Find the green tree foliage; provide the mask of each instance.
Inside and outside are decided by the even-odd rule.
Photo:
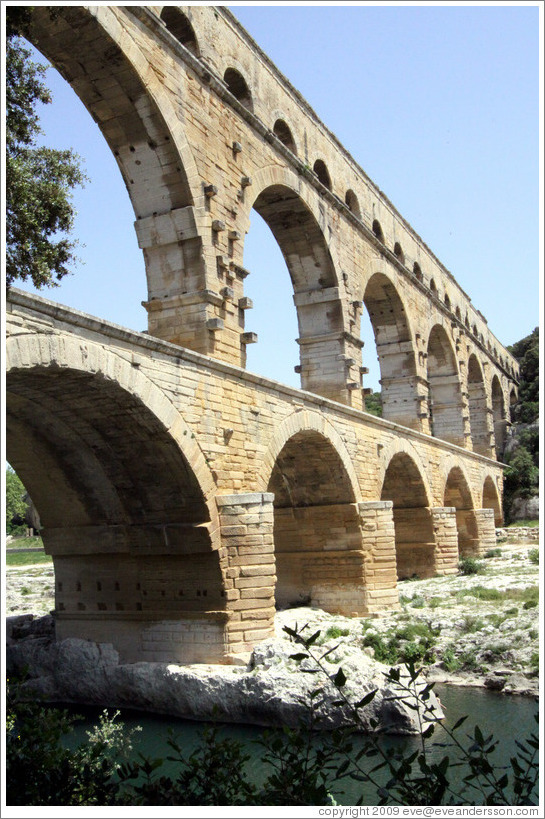
[[[517,342],[508,349],[520,364],[521,375],[519,389],[519,397],[513,413],[513,421],[521,423],[530,423],[538,419],[539,411],[539,329],[537,326],[531,334]]]
[[[36,138],[41,133],[37,105],[51,102],[50,92],[44,83],[45,68],[30,61],[30,53],[20,35],[25,33],[29,24],[29,10],[10,6],[7,10],[6,83],[6,281],[8,289],[15,280],[31,280],[36,287],[57,286],[59,280],[68,273],[76,258],[74,254],[77,243],[66,236],[73,229],[74,213],[72,202],[72,190],[85,182],[85,176],[81,169],[79,157],[70,150],[60,150],[37,146]]]
[[[9,534],[16,532],[23,522],[28,506],[26,499],[25,501],[26,492],[25,487],[13,469],[9,465],[6,469],[6,532]]]
[[[382,407],[381,392],[374,392],[365,396],[365,411],[378,417],[382,417]]]
[[[510,521],[513,502],[516,498],[527,498],[537,494],[539,481],[539,430],[537,424],[539,413],[539,328],[536,327],[531,334],[511,346],[509,350],[520,363],[520,379],[518,400],[512,411],[512,419],[514,423],[522,426],[517,431],[514,448],[504,457],[509,467],[505,473],[504,490],[504,507],[507,520]]]

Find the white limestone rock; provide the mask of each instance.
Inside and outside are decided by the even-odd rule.
[[[319,727],[327,730],[350,722],[350,709],[331,705],[339,696],[339,690],[322,674],[305,673],[289,655],[298,650],[286,640],[270,640],[257,647],[247,668],[236,666],[204,665],[182,666],[164,663],[140,663],[120,665],[117,652],[109,644],[99,644],[73,638],[59,642],[28,636],[9,645],[8,666],[14,670],[29,667],[29,679],[24,685],[28,693],[52,701],[100,706],[125,707],[197,720],[217,719],[226,722],[275,726],[282,725],[295,726],[307,718],[311,692],[318,687],[324,688],[317,700]],[[414,712],[398,699],[391,685],[386,685],[384,674],[387,669],[361,652],[347,650],[341,664],[348,680],[343,689],[351,702],[356,702],[376,688],[378,692],[371,704],[361,711],[362,719],[360,730],[372,730],[370,719],[378,720],[381,730],[391,733],[414,734],[420,730]],[[331,665],[330,678],[334,677],[339,666]],[[443,717],[439,706],[436,702],[437,718]],[[308,667],[312,661],[303,660]]]

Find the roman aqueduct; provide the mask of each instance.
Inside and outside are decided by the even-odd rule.
[[[57,637],[75,636],[114,643],[125,661],[226,662],[273,633],[275,607],[303,602],[348,614],[375,614],[398,605],[398,579],[456,572],[460,555],[478,554],[495,542],[494,527],[502,521],[502,446],[517,388],[518,366],[455,280],[224,6],[160,7],[35,7],[30,39],[66,78],[97,122],[118,163],[134,208],[136,233],[146,261],[148,333],[137,333],[14,289],[7,301],[7,454],[40,511],[45,545],[55,564]],[[246,347],[257,339],[244,328],[252,304],[244,292],[243,250],[252,208],[267,222],[280,246],[291,276],[299,329],[301,391],[253,374],[245,370]],[[383,419],[366,413],[360,320],[365,306],[372,323],[381,373]]]

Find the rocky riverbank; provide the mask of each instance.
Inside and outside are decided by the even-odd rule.
[[[276,638],[261,643],[242,666],[177,666],[157,663],[120,665],[112,646],[97,646],[77,640],[54,643],[52,618],[35,618],[53,608],[53,574],[52,565],[8,569],[6,610],[18,619],[8,621],[8,663],[14,671],[26,665],[32,670],[28,688],[52,700],[136,708],[199,719],[207,718],[218,704],[222,720],[262,724],[294,723],[301,714],[301,698],[316,686],[316,676],[298,670],[297,663],[289,658],[296,650],[284,628],[305,627],[305,635],[321,632],[313,647],[333,678],[341,666],[347,677],[351,699],[357,701],[373,688],[380,689],[369,714],[393,732],[409,733],[417,730],[411,710],[391,703],[392,691],[383,678],[389,667],[411,659],[424,666],[427,679],[458,685],[483,686],[506,693],[538,696],[538,596],[539,570],[535,543],[504,543],[465,568],[475,573],[400,582],[400,610],[374,618],[346,618],[310,608],[298,608],[277,612]],[[325,704],[321,714],[325,728],[343,721],[341,711]],[[329,702],[337,696],[332,685]]]

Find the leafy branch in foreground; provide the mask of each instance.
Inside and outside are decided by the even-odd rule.
[[[67,750],[63,740],[75,721],[64,712],[23,701],[16,685],[8,685],[6,763],[8,805],[328,805],[335,804],[331,794],[339,792],[339,783],[350,781],[373,786],[378,805],[537,805],[538,767],[538,739],[536,733],[517,745],[518,750],[508,766],[498,766],[491,757],[498,743],[476,726],[468,744],[458,738],[466,717],[461,717],[452,728],[441,726],[448,740],[430,743],[439,722],[432,686],[423,682],[413,662],[387,671],[386,680],[396,690],[388,699],[400,701],[415,713],[420,735],[417,748],[390,748],[382,740],[380,719],[366,719],[366,710],[377,694],[374,689],[353,703],[342,666],[331,676],[326,659],[335,648],[320,654],[315,650],[320,632],[304,638],[304,629],[285,629],[299,649],[291,658],[301,663],[300,670],[322,679],[311,695],[306,718],[299,727],[265,731],[260,741],[262,784],[248,771],[249,754],[240,741],[222,737],[218,725],[207,727],[196,750],[188,756],[180,742],[172,736],[169,743],[173,754],[166,759],[132,758],[132,733],[104,714],[98,728],[72,752]],[[348,727],[325,732],[319,730],[322,705],[331,705],[331,688],[336,696],[332,704],[350,716]],[[359,796],[355,804],[374,804],[368,794]],[[167,774],[163,765],[168,761],[171,766]],[[443,755],[436,761],[434,749]]]
[[[491,756],[498,744],[492,735],[485,737],[480,728],[476,725],[468,748],[459,740],[457,733],[467,718],[462,716],[450,729],[447,724],[441,727],[451,742],[431,744],[435,748],[457,748],[456,761],[444,754],[438,762],[431,759],[428,743],[435,731],[438,719],[434,702],[431,696],[434,684],[423,684],[419,679],[423,669],[416,669],[414,662],[407,662],[403,668],[389,668],[385,680],[395,686],[399,693],[394,697],[415,712],[420,730],[420,749],[406,755],[403,749],[384,749],[377,734],[368,734],[364,745],[355,756],[351,756],[352,749],[344,748],[346,758],[341,769],[337,773],[355,780],[369,782],[375,786],[380,799],[379,804],[430,805],[453,804],[514,805],[536,805],[539,772],[538,761],[539,741],[536,732],[523,742],[516,741],[518,752],[510,761],[512,775],[494,765]],[[352,715],[353,729],[364,728],[361,711],[376,696],[377,690],[371,692],[358,702],[352,703],[344,691],[347,679],[341,666],[332,678],[323,661],[337,646],[318,656],[313,647],[320,635],[319,630],[306,639],[303,635],[305,626],[301,629],[283,628],[293,641],[304,649],[290,657],[298,661],[311,660],[315,666],[311,673],[322,673],[337,690],[340,697],[332,703],[349,709]],[[456,791],[449,780],[449,770],[453,768],[463,768],[462,791]],[[361,759],[379,757],[380,761],[369,770],[362,768]],[[371,727],[379,732],[380,726],[377,720],[371,720]],[[380,772],[387,773],[386,781],[381,782],[377,776]],[[322,688],[317,690],[317,695],[323,692]]]

